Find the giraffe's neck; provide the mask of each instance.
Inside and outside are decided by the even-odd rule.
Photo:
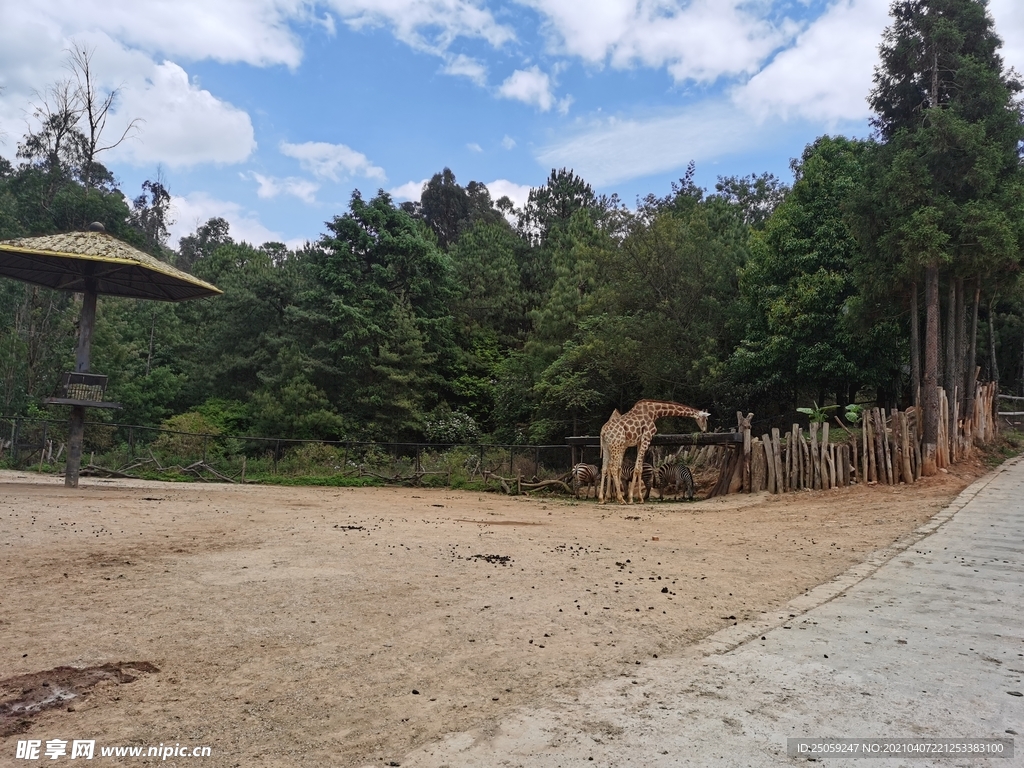
[[[645,400],[637,404],[642,405],[644,414],[656,419],[669,416],[690,417],[696,418],[704,413],[696,409],[682,404],[666,401]]]

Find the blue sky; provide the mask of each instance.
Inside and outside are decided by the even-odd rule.
[[[628,204],[649,193],[666,194],[692,158],[700,185],[711,187],[718,176],[771,172],[789,181],[789,160],[820,134],[868,135],[866,100],[888,9],[888,0],[520,0],[501,4],[479,0],[102,0],[0,0],[0,154],[12,159],[47,86],[65,76],[66,49],[74,42],[93,50],[93,65],[105,88],[122,88],[108,135],[135,117],[143,118],[136,135],[102,157],[131,197],[160,171],[174,197],[172,244],[211,216],[224,216],[237,240],[300,242],[320,236],[324,221],[345,212],[353,188],[368,196],[383,188],[398,200],[415,199],[429,176],[449,166],[462,183],[485,182],[495,199],[507,193],[518,204],[556,168],[571,167],[601,193],[617,193]],[[1024,2],[993,0],[990,5],[1007,63],[1024,72]]]

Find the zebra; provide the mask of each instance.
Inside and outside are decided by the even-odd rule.
[[[693,500],[695,491],[694,481],[689,467],[684,464],[666,464],[657,469],[655,481],[663,498],[670,487],[676,495],[683,494],[685,498]]]
[[[583,487],[587,488],[584,498],[588,498],[592,486],[597,496],[597,487],[600,477],[600,469],[595,465],[583,463],[579,463],[572,467],[571,472],[571,476],[574,494],[579,499],[579,488]]]
[[[650,463],[643,462],[641,472],[641,499],[647,500],[654,485],[654,476],[655,472],[654,468]],[[627,465],[625,463],[621,469],[621,483],[622,487],[626,487],[632,482],[635,466],[636,465],[631,463]]]

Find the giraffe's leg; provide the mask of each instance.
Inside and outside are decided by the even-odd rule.
[[[616,450],[614,457],[611,463],[610,472],[612,480],[615,484],[617,500],[619,504],[625,504],[621,483],[621,474],[623,458],[624,458],[625,449],[624,447],[620,450]]]
[[[604,484],[608,461],[607,452],[604,435],[602,434],[600,443],[601,461],[602,465],[599,482],[599,487],[595,489],[598,502],[602,504],[605,502],[604,489]]]
[[[651,437],[647,435],[642,435],[637,447],[637,460],[635,465],[629,493],[629,503],[632,504],[634,496],[634,489],[639,485],[641,501],[643,501],[642,470],[644,458],[651,442]]]
[[[602,465],[599,488],[594,489],[600,504],[606,503],[607,498],[605,494],[605,481],[609,467],[610,459],[610,451],[608,447],[605,443],[604,437],[602,435],[601,445]],[[609,494],[611,489],[609,481]]]

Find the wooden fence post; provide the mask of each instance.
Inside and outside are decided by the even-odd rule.
[[[782,470],[783,465],[781,457],[781,442],[779,428],[773,428],[771,430],[775,468],[777,489],[777,493],[783,493],[786,489],[786,480]]]
[[[800,489],[806,487],[805,480],[804,441],[801,426],[794,424],[794,445],[792,449],[795,453],[794,459],[795,465],[795,488]]]
[[[776,485],[776,477],[774,459],[774,445],[768,433],[764,433],[761,438],[764,448],[766,463],[766,488],[769,493],[774,494],[780,493]]]
[[[741,411],[737,411],[738,426],[738,430],[742,435],[743,439],[742,450],[742,492],[751,493],[751,422],[754,414],[749,412],[745,418]]]

